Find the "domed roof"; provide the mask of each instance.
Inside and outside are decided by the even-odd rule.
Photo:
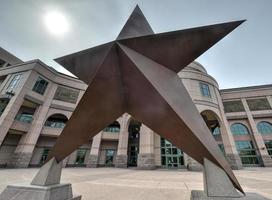
[[[205,68],[199,63],[195,61],[194,61],[188,65],[185,69],[199,71],[199,72],[203,72],[203,73],[207,74],[207,72]]]

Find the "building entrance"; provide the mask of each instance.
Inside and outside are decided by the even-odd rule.
[[[169,168],[184,168],[184,159],[183,152],[179,149],[173,145],[167,140],[163,138],[161,138],[161,163],[162,167]]]
[[[139,151],[139,147],[140,129],[141,123],[138,122],[134,120],[131,120],[128,130],[129,134],[128,147],[128,166],[137,166],[137,160]]]

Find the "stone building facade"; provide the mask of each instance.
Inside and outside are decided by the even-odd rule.
[[[22,168],[39,166],[43,164],[48,154],[86,89],[87,85],[75,78],[60,73],[38,60],[24,62],[3,49],[0,49],[0,167]],[[194,62],[179,73],[181,79],[219,146],[233,168],[240,169],[244,166],[272,166],[272,85],[268,85],[220,90],[217,81],[207,73],[204,67]],[[135,167],[143,169],[153,169],[157,167],[170,168],[187,168],[193,170],[201,168],[199,164],[179,149],[128,114],[124,114],[98,134],[67,157],[64,161],[64,166],[71,167],[96,167],[101,166],[124,167]]]

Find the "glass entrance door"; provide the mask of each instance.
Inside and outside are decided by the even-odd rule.
[[[161,138],[161,163],[163,167],[168,168],[183,168],[184,166],[184,161],[183,152],[179,149],[173,145],[167,140],[163,138]]]
[[[107,149],[106,151],[106,155],[105,164],[107,166],[113,166],[113,162],[114,158],[115,150],[111,149]]]
[[[137,166],[137,160],[139,151],[139,147],[140,129],[141,123],[138,122],[132,119],[129,125],[128,131],[129,131],[128,149],[128,166]]]

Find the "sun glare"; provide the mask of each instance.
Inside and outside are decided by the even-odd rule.
[[[69,24],[66,17],[61,13],[59,12],[53,11],[45,14],[44,18],[44,22],[48,30],[51,34],[59,36],[65,34],[69,29]]]

